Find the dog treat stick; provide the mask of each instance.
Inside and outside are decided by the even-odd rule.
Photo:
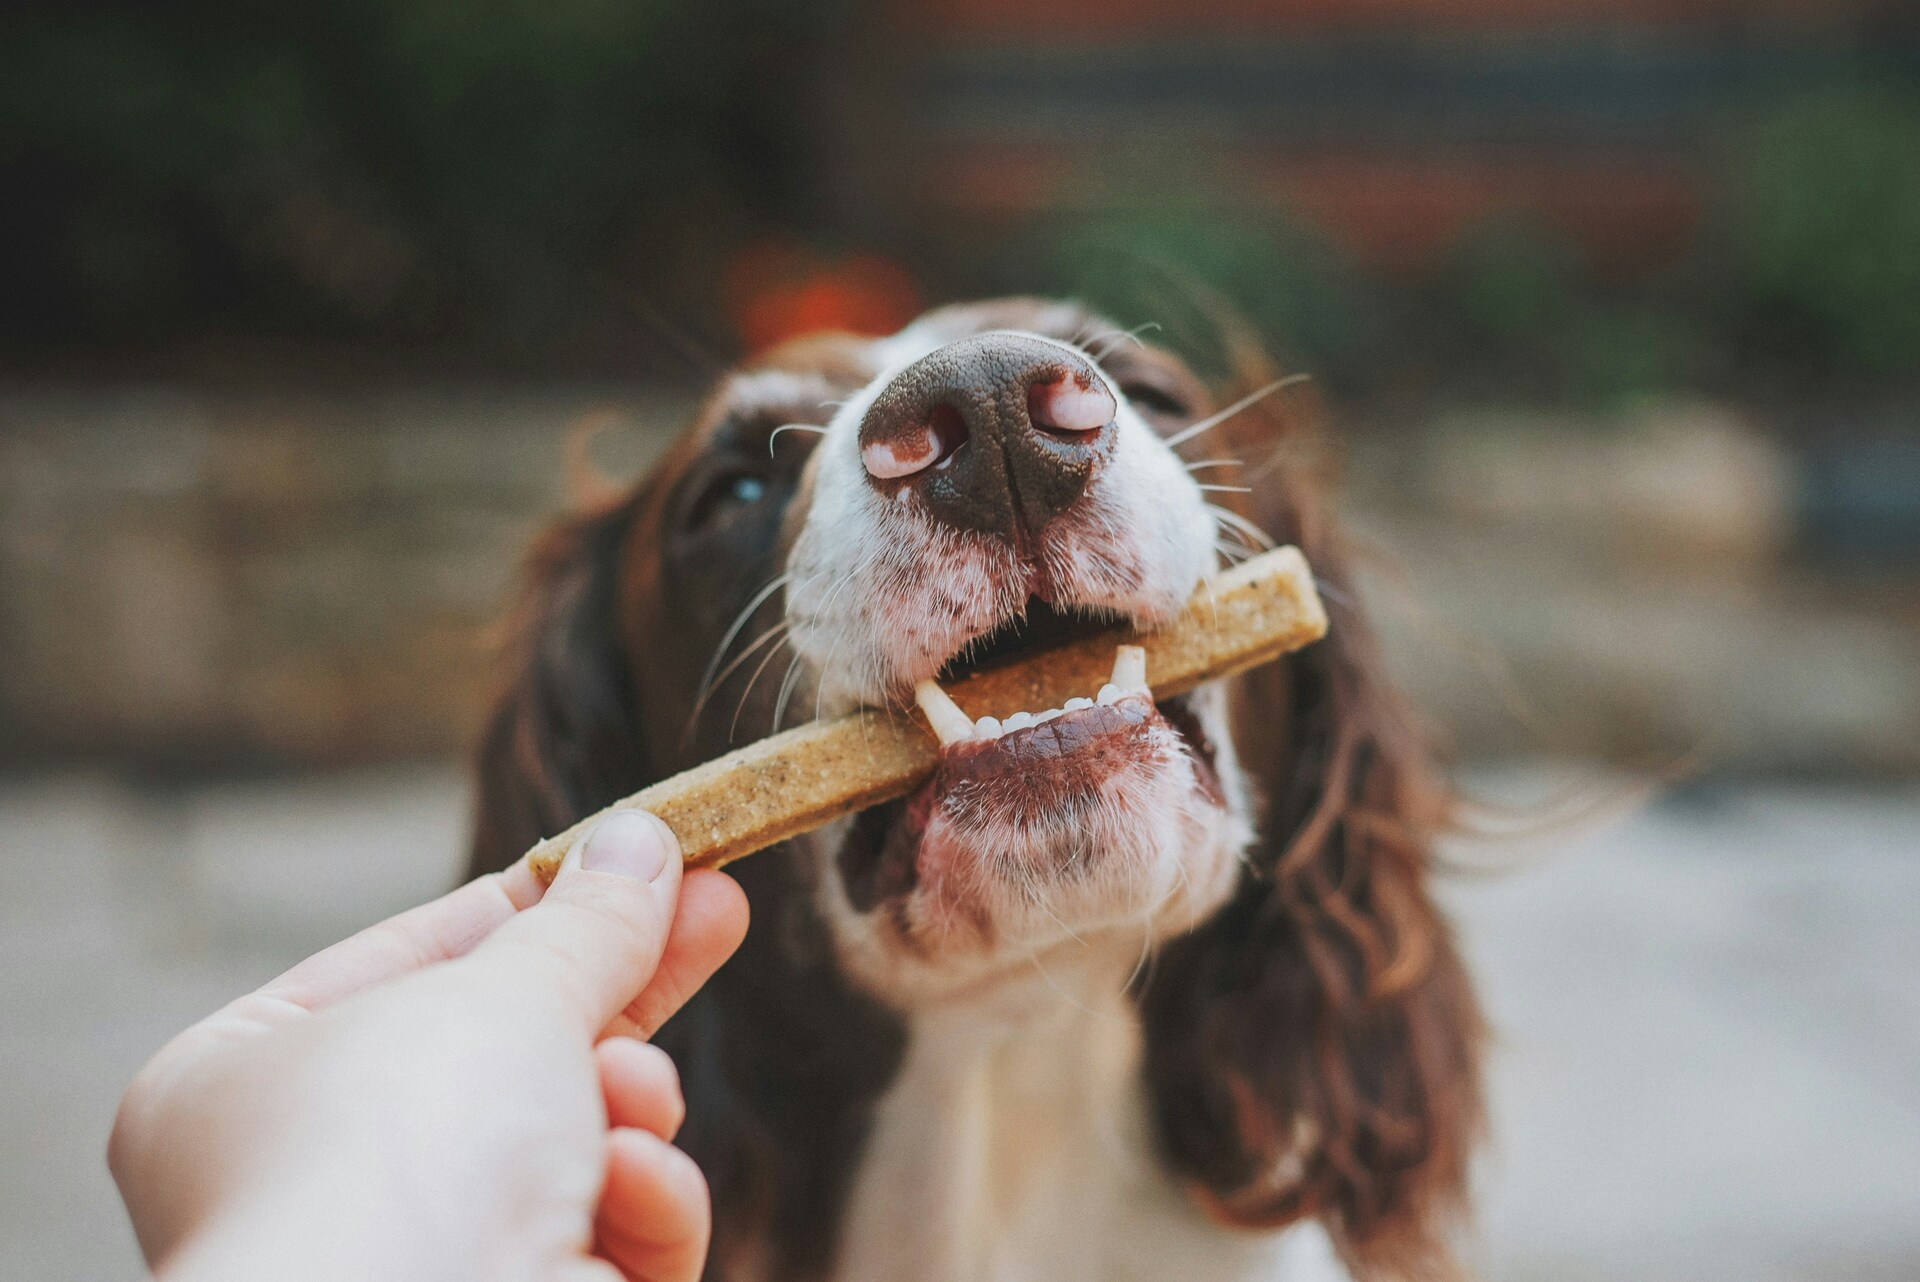
[[[816,721],[763,739],[644,789],[600,813],[634,806],[657,814],[678,836],[688,866],[716,867],[867,807],[905,794],[929,778],[937,764],[939,745],[972,736],[978,717],[1013,718],[1023,709],[1079,707],[1149,688],[1155,697],[1177,695],[1203,682],[1267,662],[1324,636],[1328,622],[1306,562],[1297,549],[1285,546],[1253,558],[1204,582],[1178,617],[1165,627],[1145,634],[1120,628],[1025,656],[1005,667],[973,673],[944,687],[925,680],[915,689],[919,714],[868,708],[834,720]],[[539,878],[549,881],[572,845],[601,817],[597,813],[533,847],[528,859]]]

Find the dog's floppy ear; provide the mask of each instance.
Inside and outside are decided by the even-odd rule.
[[[1233,445],[1258,493],[1242,508],[1278,542],[1299,544],[1325,588],[1332,624],[1326,639],[1241,681],[1234,714],[1241,761],[1263,804],[1258,838],[1233,898],[1215,917],[1165,949],[1141,991],[1148,1081],[1162,1153],[1217,1218],[1245,1227],[1273,1227],[1308,1216],[1320,1217],[1347,1264],[1359,1278],[1445,1277],[1454,1272],[1447,1237],[1466,1196],[1468,1154],[1482,1121],[1476,1058],[1482,1023],[1463,966],[1425,887],[1431,840],[1447,818],[1448,798],[1431,773],[1425,748],[1386,678],[1374,638],[1348,586],[1345,558],[1303,441],[1276,411],[1264,407],[1235,425]]]
[[[644,490],[567,518],[545,532],[527,556],[519,602],[511,618],[506,685],[497,698],[479,745],[475,826],[469,876],[506,868],[537,841],[645,785],[649,771],[637,693],[618,625],[621,562]]]

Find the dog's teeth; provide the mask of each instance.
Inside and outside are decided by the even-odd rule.
[[[1066,701],[1063,710],[1069,712],[1082,710],[1094,706],[1094,700],[1082,697],[1076,697]]]
[[[1117,647],[1110,680],[1122,693],[1145,692],[1147,688],[1145,650],[1140,646],[1122,645]]]
[[[1121,697],[1122,693],[1118,686],[1109,683],[1102,686],[1096,697],[1096,702],[1100,705],[1112,705]]]
[[[1013,731],[1026,728],[1034,723],[1034,717],[1027,711],[1017,712],[1005,719],[1003,725],[1004,731]]]
[[[996,718],[989,716],[984,716],[974,723],[974,736],[983,739],[996,739],[1002,734],[1002,723]]]
[[[1040,714],[1034,718],[1034,725],[1043,724],[1064,714],[1063,709],[1057,708],[1052,708]]]
[[[975,725],[935,681],[928,679],[919,682],[915,688],[915,699],[943,747],[971,738]]]

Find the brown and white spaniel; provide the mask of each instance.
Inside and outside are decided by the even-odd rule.
[[[658,1037],[681,1067],[689,1112],[681,1142],[707,1172],[716,1205],[710,1278],[752,1280],[1445,1278],[1479,1115],[1477,1004],[1426,883],[1430,841],[1447,808],[1352,601],[1321,484],[1276,397],[1215,417],[1240,387],[1210,393],[1180,361],[1073,305],[1017,299],[937,310],[885,340],[827,336],[791,343],[723,379],[692,426],[636,490],[552,528],[534,549],[511,677],[483,741],[474,872],[496,869],[593,809],[785,723],[908,699],[914,684],[1117,618],[1148,626],[1167,617],[1222,560],[1256,539],[1299,544],[1334,608],[1331,635],[1283,662],[1175,699],[1108,700],[977,727],[922,790],[733,866],[755,917],[742,951]]]

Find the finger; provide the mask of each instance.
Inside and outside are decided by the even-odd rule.
[[[596,1221],[596,1251],[631,1278],[654,1282],[697,1282],[706,1256],[711,1224],[710,1198],[705,1178],[690,1157],[667,1142],[644,1131],[623,1129],[610,1132],[608,1175]]]
[[[671,1058],[656,1046],[628,1037],[613,1037],[602,1041],[594,1050],[610,1126],[643,1130],[670,1142],[684,1120],[685,1106],[678,1071]]]
[[[481,877],[433,901],[373,925],[303,961],[263,987],[254,996],[286,1002],[311,1012],[366,989],[442,961],[465,955],[507,920],[540,898],[540,883],[523,860],[504,872]]]
[[[665,950],[653,979],[608,1026],[608,1034],[648,1039],[690,998],[737,949],[748,928],[749,907],[744,892],[731,877],[711,869],[687,872]]]
[[[531,990],[543,1001],[559,1003],[592,1037],[651,981],[665,948],[681,885],[681,860],[678,843],[662,821],[640,810],[621,810],[605,817],[569,850],[550,889],[540,901],[501,926],[462,964],[505,990]]]

